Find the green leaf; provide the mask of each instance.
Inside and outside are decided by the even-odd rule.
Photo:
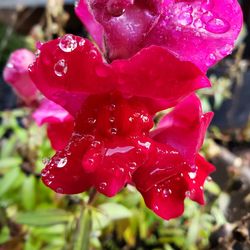
[[[34,209],[35,205],[36,198],[35,191],[36,190],[35,188],[36,180],[34,176],[32,175],[26,177],[23,183],[21,194],[22,194],[21,199],[22,199],[22,203],[23,207],[27,210],[31,210]]]
[[[132,216],[132,214],[130,210],[124,206],[120,204],[112,203],[106,203],[102,204],[98,207],[103,214],[104,215],[108,217],[109,219],[114,220],[119,220],[128,218]]]
[[[19,173],[20,175],[20,170],[16,168],[14,169],[13,169],[5,174],[2,178],[1,180],[0,178],[0,197],[2,197],[6,192],[10,190],[12,186],[15,182],[18,177]]]
[[[17,214],[16,221],[16,222],[20,224],[24,224],[32,226],[47,226],[59,224],[66,223],[71,219],[71,215],[68,213],[62,210],[58,209],[52,209],[54,210],[50,210],[44,211],[45,210],[38,211],[21,213]]]
[[[76,235],[76,240],[74,246],[74,250],[89,250],[90,237],[92,225],[92,215],[91,211],[87,206],[82,213],[79,219],[77,229]]]
[[[21,158],[17,157],[6,157],[8,158],[4,158],[0,160],[0,168],[7,168],[16,167],[20,165],[22,161]]]

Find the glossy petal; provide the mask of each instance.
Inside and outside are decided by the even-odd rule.
[[[94,17],[103,27],[107,54],[110,60],[130,57],[143,48],[152,45],[157,45],[162,46],[171,51],[183,60],[193,62],[205,72],[208,68],[227,55],[231,53],[236,39],[242,27],[242,16],[241,9],[237,0],[171,0],[157,1],[153,0],[141,1],[142,0],[126,1],[131,4],[124,5],[124,1],[120,0],[81,0],[83,8],[80,4],[77,9],[77,13],[84,13],[85,10],[84,5],[88,5]],[[83,22],[88,26],[88,21]],[[109,7],[114,5],[114,9]]]
[[[58,193],[69,194],[74,194],[78,193],[83,192],[90,188],[92,176],[83,171],[82,167],[81,162],[82,157],[88,148],[90,144],[89,137],[83,137],[77,134],[73,134],[68,144],[65,149],[57,152],[46,165],[42,172],[42,181],[49,187],[53,190]]]
[[[156,141],[163,143],[168,143],[180,152],[184,157],[187,162],[192,165],[195,161],[196,153],[199,151],[202,144],[205,136],[206,130],[214,114],[211,112],[204,114],[203,115],[200,100],[194,94],[186,98],[175,107],[173,111],[166,115],[160,122],[156,130],[152,131],[151,136]]]
[[[5,67],[3,72],[3,76],[4,80],[12,86],[16,92],[20,97],[22,99],[27,103],[25,104],[30,104],[30,103],[38,98],[38,93],[37,89],[32,81],[29,76],[28,71],[28,66],[34,61],[35,57],[33,53],[26,49],[18,49],[11,54]]]
[[[83,0],[79,0],[75,8],[75,11],[80,20],[82,21],[90,34],[93,38],[95,42],[96,42],[100,49],[103,49],[103,28],[100,23],[97,22],[94,17],[91,9],[88,2]]]
[[[104,63],[100,54],[90,42],[81,38],[70,35],[66,35],[60,39],[46,43],[40,48],[41,52],[39,57],[31,68],[31,75],[33,80],[44,95],[62,106],[74,115],[79,111],[87,96],[93,94],[100,94],[114,91],[118,91],[127,97],[136,97],[144,99],[149,99],[150,107],[155,99],[155,105],[162,109],[172,106],[182,98],[197,89],[210,86],[208,79],[192,63],[179,61],[178,59],[161,47],[152,46],[141,51],[129,60],[118,60],[110,64]],[[62,41],[64,45],[66,40],[68,47],[62,47]],[[81,77],[78,76],[81,71]]]

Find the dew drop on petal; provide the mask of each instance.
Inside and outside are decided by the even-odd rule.
[[[79,41],[79,46],[83,47],[85,44],[85,39],[81,39],[80,43]]]
[[[110,132],[112,135],[116,135],[117,133],[117,128],[112,128],[111,127]]]
[[[98,54],[96,50],[94,49],[93,49],[89,51],[89,54],[92,59],[96,59]]]
[[[63,168],[67,163],[67,158],[66,157],[61,159],[57,162],[57,167],[59,168]]]
[[[65,52],[71,52],[77,48],[77,42],[75,38],[74,39],[73,35],[67,34],[65,35],[64,36],[60,38],[59,44],[58,44],[61,50]]]
[[[105,188],[106,188],[108,184],[105,182],[103,182],[99,184],[99,189],[101,190],[105,190]]]
[[[212,52],[211,55],[210,53],[206,59],[206,65],[209,66],[213,65],[216,61],[216,57]]]
[[[88,118],[88,123],[93,125],[94,124],[96,123],[96,119],[92,117]]]
[[[193,18],[191,14],[188,12],[185,12],[181,13],[178,17],[178,23],[180,23],[182,25],[189,25],[193,22]]]
[[[46,165],[50,162],[50,159],[48,158],[44,158],[42,161],[43,164]]]
[[[186,191],[185,194],[186,197],[190,197],[191,196],[191,192],[190,191]]]
[[[54,72],[57,76],[61,77],[66,74],[68,69],[66,61],[63,59],[59,60],[54,66]]]
[[[229,44],[227,44],[219,50],[220,54],[223,56],[225,56],[231,53],[233,49],[233,46]]]
[[[227,32],[230,28],[230,27],[229,23],[225,20],[223,20],[219,18],[214,18],[212,19],[206,23],[205,28],[208,31],[215,34],[222,34]]]
[[[163,189],[162,191],[163,197],[168,198],[166,197],[170,197],[168,196],[172,194],[172,190],[170,189]]]

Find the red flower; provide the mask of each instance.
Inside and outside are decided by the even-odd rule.
[[[209,67],[213,65],[232,51],[236,39],[242,27],[242,14],[240,6],[237,0],[149,0],[79,0],[75,11],[101,49],[105,48],[107,56],[110,60],[121,58],[128,58],[145,47],[152,45],[163,46],[177,55],[183,60],[192,62],[205,71]]]
[[[175,149],[172,153],[172,160],[155,162],[155,164],[145,164],[141,167],[137,169],[133,175],[133,181],[138,189],[142,194],[147,205],[151,209],[158,215],[164,219],[168,219],[179,216],[183,213],[184,207],[184,199],[187,197],[201,204],[204,204],[203,189],[204,182],[208,175],[214,170],[214,166],[207,162],[198,152],[203,142],[206,130],[213,116],[212,112],[202,114],[201,105],[199,100],[196,96],[192,95],[177,105],[174,110],[163,118],[156,129],[149,134],[153,140],[160,143],[169,145]],[[180,153],[177,159],[176,152]],[[174,174],[170,171],[174,169]]]
[[[45,43],[40,49],[40,55],[31,68],[31,76],[36,85],[45,96],[63,106],[74,116],[75,122],[74,131],[66,147],[62,150],[58,151],[46,166],[42,173],[44,183],[57,192],[69,194],[82,192],[93,186],[100,192],[108,196],[114,196],[126,183],[131,183],[134,172],[141,167],[150,165],[154,166],[159,161],[163,163],[169,161],[175,164],[173,168],[165,170],[167,175],[173,175],[178,172],[184,161],[184,156],[172,146],[167,144],[158,142],[151,138],[149,130],[153,127],[153,117],[157,111],[173,106],[183,98],[191,93],[196,89],[209,86],[209,80],[192,63],[180,61],[163,48],[153,46],[142,50],[137,54],[128,60],[117,60],[109,64],[105,63],[101,55],[89,41],[72,35],[67,35],[61,38]]]

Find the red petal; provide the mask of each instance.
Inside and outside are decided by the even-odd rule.
[[[71,114],[75,115],[82,105],[86,97],[86,94],[96,94],[110,91],[114,89],[114,80],[112,75],[110,75],[110,66],[104,63],[102,57],[95,47],[89,41],[79,37],[71,35],[66,35],[61,38],[43,44],[40,48],[40,55],[30,69],[30,73],[33,80],[44,95],[55,102],[59,104],[69,111]]]
[[[111,65],[118,76],[118,87],[121,92],[129,95],[152,98],[160,100],[161,102],[165,104],[165,108],[171,106],[175,105],[177,101],[196,90],[205,87],[210,87],[210,83],[206,76],[195,66],[191,63],[181,61],[164,49],[156,46],[151,46],[151,47],[144,49],[128,60],[119,60],[113,61]]]
[[[198,98],[194,94],[193,96],[188,97],[176,106],[174,110],[165,116],[160,122],[156,130],[152,131],[151,136],[154,140],[162,143],[166,143],[170,145],[182,154],[183,158],[190,164],[194,164],[195,157],[201,146],[203,142],[206,130],[212,118],[213,114],[212,112],[207,113],[203,115],[201,108],[201,104]]]
[[[147,192],[141,192],[147,206],[152,210],[159,216],[167,220],[178,217],[183,214],[184,208],[185,191],[187,190],[187,186],[181,175],[177,175],[165,181],[157,184]]]
[[[42,179],[45,184],[46,185],[58,193],[69,194],[74,194],[86,191],[91,185],[93,176],[84,172],[81,163],[82,158],[88,147],[90,143],[87,138],[76,134],[72,136],[72,137],[67,147],[63,150],[56,153],[45,167],[42,172]]]

